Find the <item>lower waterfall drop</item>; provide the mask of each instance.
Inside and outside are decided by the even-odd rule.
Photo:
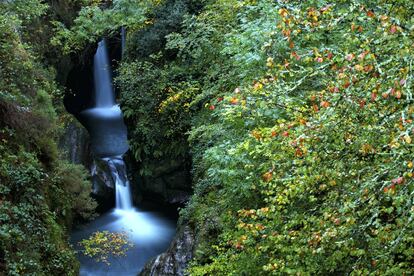
[[[115,184],[115,191],[116,209],[123,210],[132,210],[133,206],[131,193],[129,179],[128,181],[125,164],[121,156],[118,156],[114,158],[103,158],[108,164],[111,174]]]
[[[132,208],[132,203],[130,191],[129,183],[128,183],[124,185],[121,183],[120,184],[117,180],[115,189],[116,191],[116,209],[125,210],[131,210]]]

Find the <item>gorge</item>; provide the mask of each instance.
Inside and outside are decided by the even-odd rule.
[[[132,200],[130,182],[128,178],[126,165],[122,156],[128,151],[127,136],[127,129],[123,121],[123,116],[118,104],[116,104],[114,90],[112,84],[112,70],[109,58],[105,38],[99,42],[93,61],[94,95],[94,107],[81,111],[79,117],[81,122],[87,129],[90,137],[91,149],[94,161],[91,173],[95,175],[97,163],[104,170],[103,174],[112,178],[102,182],[115,191],[115,208],[101,215],[92,222],[82,226],[72,234],[72,241],[75,247],[82,253],[79,243],[98,231],[108,231],[112,233],[126,233],[127,238],[133,249],[127,251],[125,256],[111,256],[108,261],[112,264],[98,263],[94,260],[80,253],[79,258],[81,263],[80,276],[107,275],[137,275],[147,261],[166,250],[175,233],[175,223],[174,218],[162,213],[162,207],[154,210],[154,206],[146,204],[146,208],[135,207]],[[94,193],[98,195],[101,182],[94,181]]]
[[[0,0],[0,275],[138,275],[142,276],[271,275],[414,275],[414,104],[414,2],[410,0],[277,0]]]

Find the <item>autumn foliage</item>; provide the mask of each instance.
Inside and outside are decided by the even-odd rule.
[[[275,16],[275,24],[263,35],[265,42],[257,46],[264,55],[260,61],[267,70],[249,83],[242,80],[236,93],[229,89],[222,102],[213,101],[215,108],[210,110],[214,123],[204,122],[212,127],[207,132],[202,123],[192,131],[202,137],[211,130],[210,137],[218,137],[214,145],[208,148],[200,162],[208,168],[201,183],[211,181],[217,188],[211,193],[205,187],[193,200],[193,208],[220,205],[218,214],[213,207],[202,213],[220,217],[220,235],[212,249],[203,254],[199,254],[190,271],[195,275],[266,275],[270,274],[321,275],[365,274],[398,275],[414,273],[412,193],[414,189],[413,168],[413,121],[414,117],[412,71],[414,37],[412,16],[414,5],[409,1],[401,1],[397,6],[385,1],[280,1],[280,5],[264,1],[236,9],[238,18],[248,17],[250,8],[261,15],[270,13]],[[267,27],[267,20],[244,25],[243,30],[259,26]],[[232,35],[240,37],[239,30],[232,29],[236,34],[227,34],[227,47],[233,43]],[[207,143],[204,139],[195,136],[195,143]],[[199,223],[207,227],[206,221],[198,218]],[[239,70],[244,70],[246,65],[240,64]],[[241,60],[238,55],[229,58]]]

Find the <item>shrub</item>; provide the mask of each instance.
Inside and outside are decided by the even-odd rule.
[[[53,174],[52,183],[49,195],[50,205],[52,207],[56,214],[64,218],[69,218],[69,221],[77,223],[93,219],[96,215],[95,211],[97,204],[90,196],[92,190],[92,186],[89,178],[88,173],[82,165],[73,164],[64,162],[61,162]]]

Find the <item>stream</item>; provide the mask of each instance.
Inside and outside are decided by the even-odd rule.
[[[78,257],[81,264],[80,276],[109,275],[117,275],[122,276],[137,275],[147,261],[166,250],[175,234],[176,218],[175,214],[169,212],[158,208],[150,203],[147,203],[140,207],[125,211],[120,209],[115,209],[105,214],[88,224],[81,226],[77,231],[73,232],[71,241],[76,250],[80,250],[78,242],[90,236],[93,232],[98,231],[124,232],[128,233],[129,240],[134,246],[127,252],[126,256],[109,258],[110,265],[98,262],[91,258],[79,253]]]

